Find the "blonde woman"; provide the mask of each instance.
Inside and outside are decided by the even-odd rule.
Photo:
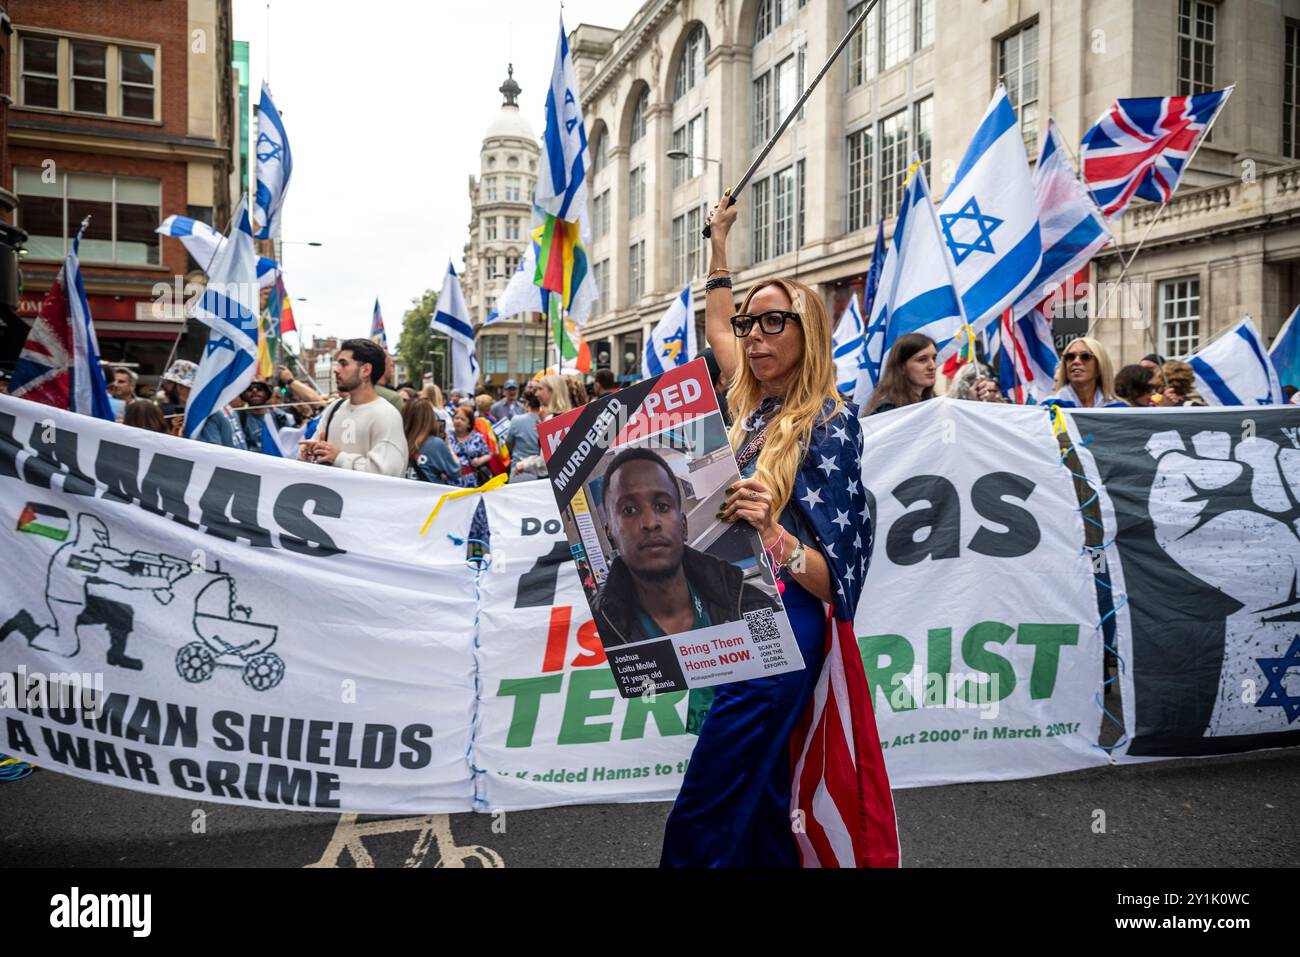
[[[745,521],[756,529],[776,569],[784,603],[805,664],[805,669],[717,687],[665,832],[662,866],[793,867],[802,863],[898,866],[898,848],[893,809],[861,659],[851,628],[871,548],[872,528],[858,467],[862,438],[856,407],[842,401],[835,386],[829,313],[814,290],[793,279],[768,279],[753,286],[735,310],[725,245],[737,213],[725,198],[712,212],[712,266],[706,285],[706,333],[733,422],[729,435],[743,477],[730,487],[718,517],[727,522]],[[833,853],[822,826],[828,822],[824,804],[812,802],[819,791],[855,813],[842,819],[841,846],[849,845],[848,860]],[[839,707],[814,708],[814,694],[824,705],[831,684]],[[794,818],[806,822],[804,829],[792,828]]]
[[[1056,370],[1054,395],[1042,404],[1070,408],[1128,407],[1115,395],[1113,366],[1104,346],[1095,338],[1081,337],[1071,341],[1066,347]]]
[[[547,418],[567,412],[573,408],[569,395],[569,391],[562,375],[544,375],[538,381],[538,392]]]

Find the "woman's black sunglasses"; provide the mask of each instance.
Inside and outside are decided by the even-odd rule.
[[[787,321],[791,320],[797,322],[801,321],[799,315],[793,312],[772,310],[758,315],[740,313],[732,316],[730,321],[735,337],[742,338],[748,336],[755,323],[759,323],[762,332],[767,335],[779,335],[784,329]]]

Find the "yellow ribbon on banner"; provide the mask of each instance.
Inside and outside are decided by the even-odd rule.
[[[1052,405],[1053,427],[1054,435],[1059,436],[1068,432],[1066,420],[1060,405]]]
[[[483,485],[472,489],[466,489],[445,493],[439,498],[419,534],[424,535],[434,520],[445,501],[461,497],[488,492],[502,486],[508,482],[509,474],[504,472],[495,476]]]

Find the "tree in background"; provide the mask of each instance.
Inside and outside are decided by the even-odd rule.
[[[403,316],[401,332],[397,348],[397,353],[405,366],[408,377],[418,385],[422,383],[424,373],[433,372],[433,381],[446,391],[448,368],[447,362],[449,339],[445,334],[433,332],[430,327],[436,307],[438,291],[428,288],[421,298],[412,300],[412,308],[407,310]]]

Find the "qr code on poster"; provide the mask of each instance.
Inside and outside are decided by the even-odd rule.
[[[781,635],[772,609],[765,608],[743,613],[750,631],[751,639],[757,644],[780,641]]]

